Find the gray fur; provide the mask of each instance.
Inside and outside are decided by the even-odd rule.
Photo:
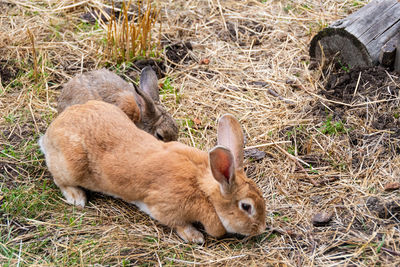
[[[74,77],[64,85],[58,100],[57,110],[60,113],[69,106],[76,104],[81,104],[85,103],[89,100],[102,100],[109,103],[114,104],[121,108],[136,125],[139,128],[153,135],[159,139],[165,141],[173,141],[177,140],[178,134],[178,126],[174,120],[161,104],[159,100],[159,93],[157,76],[152,68],[148,66],[143,69],[140,76],[140,89],[127,82],[109,70],[103,69],[91,71]]]

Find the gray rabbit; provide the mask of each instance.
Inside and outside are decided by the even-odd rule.
[[[178,136],[178,126],[174,120],[161,104],[159,98],[159,93],[158,82],[156,74],[152,68],[148,66],[142,70],[140,77],[140,88],[125,81],[117,75],[110,71],[105,69],[91,71],[74,77],[64,85],[58,100],[57,110],[60,113],[69,106],[76,104],[83,104],[90,100],[101,100],[109,103],[114,104],[127,114],[130,119],[135,123],[137,127],[151,134],[160,140],[168,142],[177,140]]]

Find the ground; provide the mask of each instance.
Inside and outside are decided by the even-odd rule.
[[[326,69],[310,68],[308,48],[312,36],[331,23],[362,7],[368,1],[300,1],[296,0],[240,1],[156,1],[161,9],[162,28],[159,43],[162,62],[142,60],[133,64],[119,64],[105,60],[104,47],[105,30],[93,20],[83,21],[92,10],[99,10],[106,1],[28,1],[7,0],[0,2],[0,183],[0,265],[78,265],[137,266],[172,265],[255,266],[268,265],[291,266],[398,266],[400,262],[400,194],[397,186],[400,181],[399,74],[381,68],[355,69],[333,66]],[[56,104],[62,84],[75,75],[88,70],[104,67],[111,69],[129,81],[136,81],[140,66],[151,64],[158,70],[163,90],[162,102],[180,125],[179,141],[206,150],[216,143],[216,122],[219,116],[229,112],[238,118],[245,132],[247,153],[245,166],[248,176],[256,181],[263,193],[267,209],[267,230],[261,235],[249,238],[233,236],[217,239],[207,236],[204,245],[186,244],[170,229],[159,224],[133,206],[122,201],[96,193],[90,193],[88,206],[81,210],[67,204],[53,182],[37,144],[38,139],[57,115]],[[158,38],[160,28],[155,26],[153,38]],[[34,52],[28,30],[34,35]],[[316,222],[314,216],[325,218],[325,222]]]

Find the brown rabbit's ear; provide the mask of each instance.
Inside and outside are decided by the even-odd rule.
[[[222,193],[226,193],[230,192],[231,188],[234,183],[235,176],[234,159],[232,154],[230,150],[224,147],[220,146],[216,146],[216,147],[212,149],[209,153],[209,157],[211,170],[214,177],[221,185]]]
[[[219,119],[218,124],[218,134],[217,141],[218,145],[221,145],[226,147],[232,152],[234,159],[235,164],[235,168],[239,169],[243,169],[243,152],[244,138],[242,129],[240,124],[237,119],[230,114],[225,114]]]
[[[140,76],[140,90],[144,91],[148,96],[150,96],[153,101],[158,102],[159,102],[159,93],[158,80],[157,76],[155,72],[150,66],[146,66],[146,67],[142,69]]]

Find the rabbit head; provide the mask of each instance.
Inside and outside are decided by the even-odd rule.
[[[244,172],[243,165],[243,147],[244,143],[243,134],[240,124],[232,115],[226,114],[219,119],[218,126],[218,145],[209,152],[210,165],[213,177],[219,182],[220,192],[212,195],[214,206],[219,217],[227,232],[245,235],[254,235],[262,233],[265,229],[266,225],[265,216],[265,203],[261,193],[255,182],[247,178]]]
[[[175,141],[178,137],[178,127],[175,121],[160,103],[158,82],[156,74],[151,67],[147,66],[142,71],[140,77],[140,88],[135,88],[138,98],[137,98],[141,115],[141,121],[136,125],[140,128],[153,135],[158,139],[164,141]]]

